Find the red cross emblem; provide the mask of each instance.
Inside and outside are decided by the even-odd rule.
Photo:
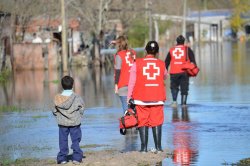
[[[144,74],[147,78],[147,80],[155,80],[157,75],[158,77],[160,74],[160,68],[155,65],[157,64],[153,63],[147,63],[147,66],[145,67],[143,67],[143,76]]]
[[[176,47],[173,52],[173,57],[174,55],[175,59],[181,59],[182,56],[184,56],[184,50],[181,48]]]
[[[126,63],[130,66],[134,65],[133,64],[133,61],[132,61],[128,58],[132,56],[130,56],[131,53],[130,52],[126,52],[126,56],[125,57]],[[135,59],[135,56],[131,57],[134,59]]]

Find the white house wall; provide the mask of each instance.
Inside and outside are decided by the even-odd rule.
[[[215,16],[211,17],[201,17],[201,22],[205,22],[213,24],[217,24],[218,26],[218,37],[220,37],[220,21],[222,21],[222,37],[224,37],[224,30],[230,27],[230,23],[228,19],[227,21],[227,18],[223,16]],[[210,28],[211,25],[207,24],[201,24],[200,26],[201,40],[208,41],[206,40],[210,40],[210,35],[212,35],[211,38],[212,40],[216,40],[216,35],[215,33],[211,33]],[[199,24],[198,23],[194,23],[194,30],[195,38],[198,39],[199,28]],[[208,32],[204,34],[203,32]]]

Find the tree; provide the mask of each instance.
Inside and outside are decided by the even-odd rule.
[[[231,26],[233,30],[233,31],[237,33],[240,29],[241,30],[245,22],[242,18],[242,15],[247,12],[250,8],[250,1],[248,0],[243,0],[245,1],[239,0],[233,0],[232,3],[234,7],[233,10],[233,14],[231,20],[230,19]]]

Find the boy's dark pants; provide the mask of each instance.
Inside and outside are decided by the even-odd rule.
[[[80,125],[76,126],[68,127],[59,125],[59,145],[60,151],[57,156],[57,162],[60,163],[63,161],[67,161],[67,156],[69,152],[68,143],[68,135],[70,134],[72,142],[71,149],[73,149],[72,161],[73,160],[80,162],[81,162],[83,157],[83,153],[81,149],[80,148],[79,144],[81,140],[82,135]]]

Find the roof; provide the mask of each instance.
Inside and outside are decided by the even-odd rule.
[[[35,32],[39,31],[40,27],[41,28],[58,29],[58,26],[62,25],[61,24],[61,18],[56,18],[48,19],[42,18],[36,17],[38,18],[33,18],[26,26],[26,31],[29,32]],[[80,21],[76,18],[72,18],[67,21],[70,28],[75,29],[79,28],[80,24]],[[20,28],[22,27],[17,27],[17,32]]]
[[[208,10],[200,11],[200,16],[203,17],[219,17],[217,16],[231,17],[232,13],[232,10],[224,9],[222,10]],[[189,13],[188,12],[188,17],[199,17],[199,11],[193,11]]]

